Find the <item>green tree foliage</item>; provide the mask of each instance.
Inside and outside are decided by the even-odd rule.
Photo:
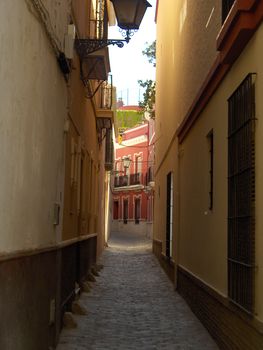
[[[138,84],[144,89],[143,97],[143,101],[139,102],[140,107],[142,107],[144,111],[144,112],[148,112],[153,119],[155,116],[155,91],[156,85],[155,81],[151,80],[152,79],[148,79],[144,81],[142,80],[138,80]],[[142,54],[146,56],[150,64],[151,63],[155,68],[156,64],[156,41],[155,41],[150,44],[147,43],[148,46],[142,52]]]
[[[149,63],[153,64],[154,67],[156,67],[156,41],[155,41],[150,44],[146,43],[148,46],[142,52],[147,58],[149,62]]]

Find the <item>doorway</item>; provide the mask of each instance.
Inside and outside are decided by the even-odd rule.
[[[135,198],[135,224],[139,224],[140,220],[140,213],[141,203],[140,198]]]
[[[172,246],[173,242],[173,174],[171,171],[167,176],[167,184],[166,211],[166,256],[171,259],[173,252]]]
[[[123,202],[123,223],[126,224],[127,224],[128,220],[128,199],[124,199]]]

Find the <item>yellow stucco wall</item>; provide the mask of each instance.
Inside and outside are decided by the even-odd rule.
[[[159,7],[157,21],[157,64],[156,71],[157,89],[156,104],[156,131],[159,144],[156,154],[156,159],[157,167],[163,156],[175,131],[188,111],[206,76],[208,71],[216,56],[215,40],[221,26],[219,13],[221,4],[220,0],[198,2],[193,0],[163,0],[159,2]],[[196,36],[192,36],[195,30]]]
[[[178,213],[178,175],[176,171],[178,158],[177,142],[175,133],[192,103],[216,55],[215,39],[220,27],[218,17],[221,1],[217,0],[210,2],[198,2],[191,0],[161,0],[159,6],[157,20],[157,56],[156,79],[157,83],[156,90],[156,139],[155,194],[156,198],[155,205],[155,220],[153,237],[165,241],[165,230],[166,214],[164,210],[166,203],[166,176],[171,170],[174,174],[174,235],[176,235],[179,222]],[[192,34],[195,28],[201,28],[196,37],[192,40]]]
[[[256,72],[256,115],[258,120],[256,130],[256,287],[255,306],[257,319],[263,321],[263,239],[261,210],[263,203],[263,175],[262,128],[263,102],[259,92],[263,90],[262,68],[263,46],[263,25],[259,28],[229,72],[204,110],[180,146],[178,148],[176,136],[170,143],[177,127],[187,112],[216,56],[215,39],[220,27],[220,23],[213,23],[204,43],[199,36],[206,23],[205,18],[199,23],[194,23],[198,29],[191,46],[187,46],[188,34],[190,39],[194,27],[187,24],[187,15],[180,36],[175,21],[180,22],[180,14],[184,1],[172,2],[166,1],[160,2],[157,26],[157,91],[156,114],[157,141],[156,148],[156,169],[154,238],[161,239],[165,245],[166,174],[170,171],[174,171],[175,187],[174,235],[175,261],[191,273],[222,295],[227,296],[227,135],[228,109],[227,100],[249,72]],[[207,137],[212,128],[214,135],[214,203],[213,210],[209,211],[209,147]],[[189,1],[187,7],[194,13],[187,11],[190,20],[194,20],[195,5],[193,1]],[[209,15],[209,6],[215,6],[214,15],[218,9],[219,3],[215,1],[213,5],[209,2],[202,12]],[[172,51],[178,56],[173,58]],[[197,44],[203,46],[198,49]],[[170,25],[173,18],[174,24]],[[170,26],[169,30],[166,21]]]
[[[226,234],[227,230],[227,101],[224,89],[220,89],[197,122],[190,132],[180,148],[179,167],[180,185],[179,183],[180,201],[180,229],[179,264],[214,288],[225,295],[227,294],[227,238]],[[209,144],[207,136],[212,129],[214,137],[214,202],[213,209],[209,211]]]
[[[180,147],[180,161],[179,165],[180,179],[180,241],[179,263],[192,273],[221,293],[227,296],[227,161],[227,131],[228,111],[227,100],[248,73],[257,72],[256,85],[256,116],[258,120],[256,128],[256,267],[256,311],[258,319],[263,320],[263,305],[262,301],[263,289],[263,280],[262,219],[261,210],[263,203],[263,193],[262,178],[263,174],[262,131],[261,117],[263,113],[263,105],[260,93],[263,88],[262,70],[261,58],[263,54],[263,25],[259,29],[233,67]],[[207,143],[207,135],[212,128],[214,132],[214,207],[212,211],[208,210],[209,174],[209,151]]]

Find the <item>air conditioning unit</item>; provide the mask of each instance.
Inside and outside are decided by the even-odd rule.
[[[76,33],[76,29],[74,24],[69,24],[68,26],[68,30],[65,36],[65,56],[69,59],[73,59],[74,55],[74,45]]]

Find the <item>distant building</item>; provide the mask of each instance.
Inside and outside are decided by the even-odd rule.
[[[120,106],[116,109],[119,110],[126,111],[130,111],[143,112],[143,111],[142,107],[141,107],[137,105],[123,105],[121,106]]]
[[[116,117],[116,128],[118,129],[125,130],[142,124],[145,120],[143,110],[142,108],[136,105],[129,105],[125,106],[121,106],[117,108]]]
[[[117,110],[118,109],[124,105],[123,100],[122,98],[118,98],[116,106]]]
[[[144,124],[127,130],[125,130],[115,144],[115,158],[112,203],[112,221],[111,230],[119,232],[128,232],[151,236],[152,220],[152,206],[153,196],[149,196],[148,182],[149,166],[149,123]]]

